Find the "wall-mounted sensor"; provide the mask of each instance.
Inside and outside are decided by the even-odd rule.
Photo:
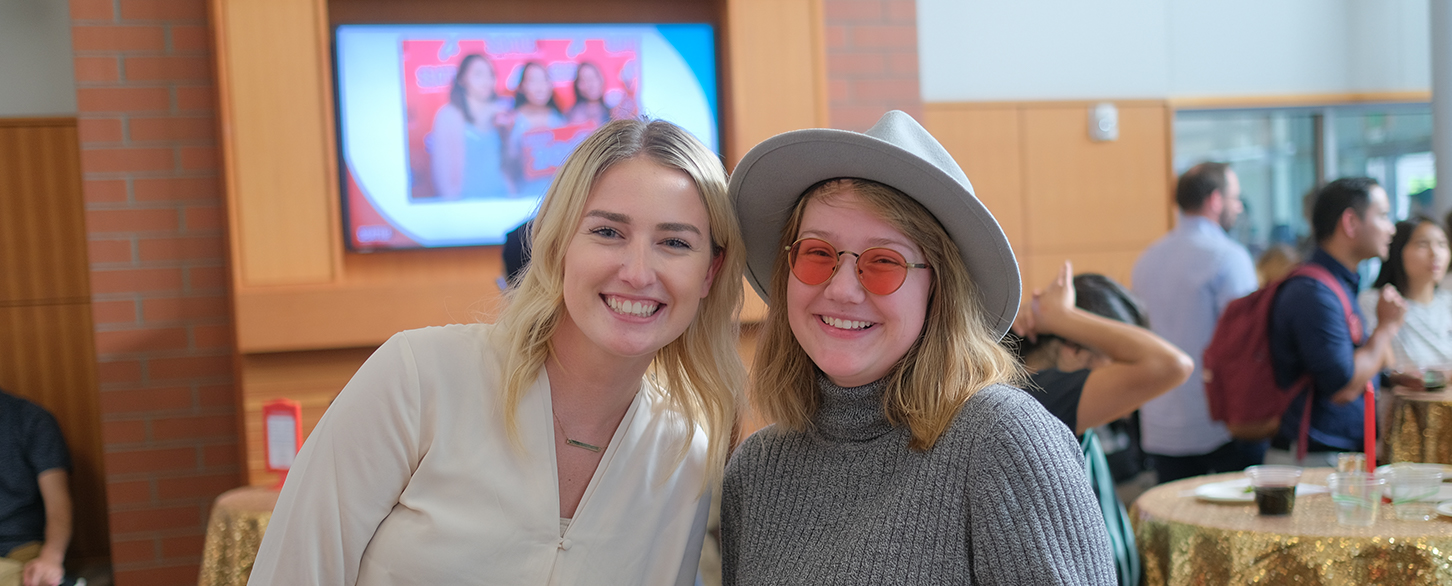
[[[1117,108],[1111,103],[1103,102],[1090,107],[1088,125],[1089,136],[1092,141],[1101,142],[1117,140],[1119,135],[1118,116]]]

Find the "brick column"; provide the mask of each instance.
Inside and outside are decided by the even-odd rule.
[[[903,110],[921,121],[922,103],[919,79],[915,0],[823,0],[825,24],[830,123],[831,127],[859,131],[867,130],[886,111],[894,109]]]
[[[218,493],[241,484],[228,300],[223,206],[216,144],[217,124],[210,35],[206,0],[70,0],[84,188],[113,564],[118,586],[160,586],[196,583],[207,512]]]

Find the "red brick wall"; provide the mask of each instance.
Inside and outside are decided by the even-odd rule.
[[[823,0],[825,27],[830,123],[832,127],[860,131],[866,130],[888,110],[903,110],[921,121],[922,105],[919,82],[915,0]]]
[[[216,108],[206,0],[70,0],[81,147],[113,561],[118,586],[159,586],[196,583],[206,518],[211,501],[220,493],[241,483],[225,258],[225,233],[218,160]]]

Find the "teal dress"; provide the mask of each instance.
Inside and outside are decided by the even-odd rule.
[[[509,146],[519,167],[517,171],[517,197],[543,197],[553,179],[553,175],[531,179],[527,178],[522,167],[527,164],[522,158],[522,139],[524,134],[530,131],[547,128],[551,129],[560,127],[565,125],[566,121],[561,114],[551,111],[544,126],[529,125],[524,116],[518,116],[511,130],[509,138]]]
[[[481,130],[472,124],[465,127],[465,167],[461,192],[461,198],[471,199],[507,197],[509,193],[502,166],[502,146],[500,134],[493,126],[488,126],[488,130]]]

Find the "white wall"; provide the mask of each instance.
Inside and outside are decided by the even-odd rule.
[[[963,101],[1250,96],[1425,90],[1430,86],[1428,0],[1099,0],[917,0],[921,89],[925,101]]]
[[[75,115],[76,103],[71,44],[69,8],[67,0],[0,0],[0,117],[59,115]]]

